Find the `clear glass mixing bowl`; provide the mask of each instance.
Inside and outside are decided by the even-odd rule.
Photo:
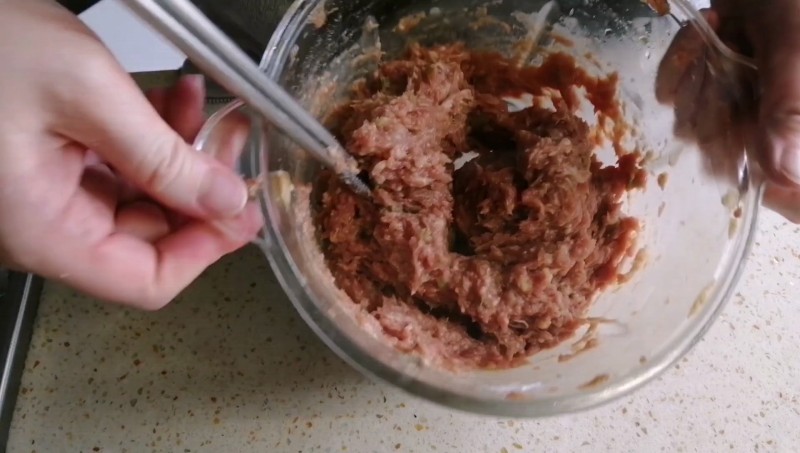
[[[568,52],[598,69],[620,73],[620,93],[629,122],[638,125],[639,141],[650,154],[646,162],[650,176],[646,191],[633,193],[625,208],[645,224],[639,241],[646,251],[639,255],[630,281],[599,296],[587,316],[598,321],[579,330],[574,338],[532,357],[525,366],[508,370],[453,373],[430,367],[412,355],[400,353],[358,325],[357,315],[338,299],[314,241],[302,223],[298,188],[313,182],[318,166],[309,156],[235,101],[211,117],[198,138],[197,147],[239,167],[242,174],[261,183],[259,196],[266,222],[260,244],[288,295],[304,319],[330,348],[359,371],[429,400],[463,410],[505,416],[544,416],[586,409],[614,399],[644,384],[681,357],[701,338],[732,293],[753,238],[760,195],[749,173],[744,149],[727,149],[728,160],[721,163],[679,132],[673,107],[657,102],[654,87],[659,64],[684,17],[681,10],[673,10],[673,15],[659,16],[640,1],[576,1],[503,0],[487,1],[297,0],[274,33],[261,67],[320,118],[345,95],[350,82],[375,66],[374,51],[378,42],[387,58],[400,52],[410,40],[432,43],[461,40],[474,47],[508,52],[518,40],[533,37],[540,49]]]

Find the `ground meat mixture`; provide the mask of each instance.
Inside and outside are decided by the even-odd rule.
[[[598,134],[575,114],[579,102],[576,88],[581,86],[601,117],[617,114],[616,77],[596,80],[581,70],[569,56],[553,54],[537,67],[520,68],[499,55],[473,53],[456,44],[436,48],[410,47],[405,58],[383,64],[375,74],[355,87],[353,98],[333,114],[330,125],[360,165],[374,192],[372,201],[357,196],[330,174],[322,174],[314,189],[315,226],[326,259],[338,287],[374,318],[397,349],[420,355],[430,363],[454,369],[507,368],[521,363],[528,356],[570,337],[584,321],[587,308],[598,292],[617,281],[619,264],[631,253],[639,223],[621,213],[621,199],[626,191],[645,182],[635,154],[621,155],[616,166],[603,166],[594,154]],[[504,97],[526,93],[537,96],[555,91],[551,106],[534,106],[512,113]],[[458,169],[454,162],[467,151],[478,155]]]

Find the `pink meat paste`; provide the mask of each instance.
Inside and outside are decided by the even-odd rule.
[[[478,54],[456,44],[432,48],[411,46],[404,58],[383,64],[374,74],[354,87],[354,97],[331,116],[331,127],[360,165],[373,188],[374,200],[361,199],[328,173],[318,179],[314,193],[315,225],[322,249],[337,286],[350,296],[348,301],[371,315],[397,349],[422,356],[428,362],[452,369],[508,368],[570,337],[585,320],[586,310],[601,290],[617,282],[621,262],[632,254],[639,223],[622,212],[621,200],[628,190],[645,185],[637,154],[620,155],[616,166],[603,166],[594,154],[596,135],[577,114],[576,87],[583,87],[598,113],[619,120],[615,75],[602,80],[590,77],[568,55],[552,54],[541,66],[520,68],[498,54]],[[512,113],[502,98],[523,93],[542,94],[544,88],[560,91],[554,111],[536,106]],[[479,155],[457,170],[453,162],[466,151]]]

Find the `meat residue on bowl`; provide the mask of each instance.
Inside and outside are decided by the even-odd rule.
[[[618,282],[622,263],[635,254],[635,240],[641,224],[623,212],[623,199],[627,192],[644,186],[646,177],[638,152],[623,153],[618,145],[616,165],[603,165],[595,153],[598,139],[618,139],[623,130],[615,74],[602,78],[590,76],[568,54],[550,53],[538,67],[521,67],[499,54],[471,52],[459,43],[431,48],[411,45],[403,58],[382,64],[375,73],[355,86],[352,99],[332,113],[331,128],[359,163],[373,189],[372,201],[357,196],[329,173],[321,173],[312,195],[315,231],[336,284],[350,297],[342,303],[353,304],[372,319],[397,349],[423,357],[426,362],[451,369],[495,369],[516,366],[535,353],[569,338],[585,321],[587,309],[601,291]],[[592,104],[600,126],[594,128],[578,116],[581,92]],[[510,109],[507,97],[549,98],[550,103]]]

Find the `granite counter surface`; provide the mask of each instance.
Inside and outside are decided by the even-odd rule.
[[[450,451],[479,452],[552,451],[677,452],[760,451],[793,452],[800,450],[800,277],[800,229],[768,213],[762,217],[760,236],[736,295],[701,343],[671,370],[632,395],[592,411],[560,417],[529,421],[488,418],[455,412],[418,400],[386,385],[372,383],[338,359],[312,333],[293,310],[257,248],[245,249],[214,266],[175,303],[157,313],[143,313],[101,304],[54,284],[46,286],[16,410],[8,450],[12,452],[233,452],[246,451],[295,452]]]

